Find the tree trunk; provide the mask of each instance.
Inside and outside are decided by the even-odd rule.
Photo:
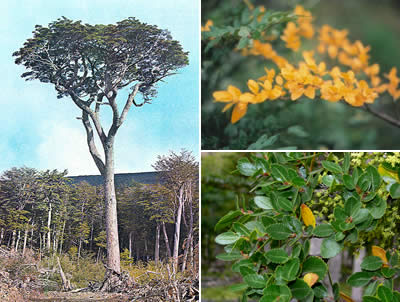
[[[145,237],[144,241],[145,251],[144,259],[147,263],[148,259],[148,251],[147,240]]]
[[[182,184],[180,189],[179,192],[179,204],[176,217],[175,228],[174,240],[173,259],[173,274],[177,273],[178,263],[179,250],[180,230],[181,220],[182,214],[183,202],[184,184]]]
[[[114,168],[113,147],[111,141],[105,149],[105,169],[103,177],[104,177],[105,205],[106,226],[107,244],[107,264],[108,268],[116,272],[116,273],[120,273],[120,260],[119,241],[118,234],[117,211],[117,206],[115,190],[114,179]]]
[[[190,236],[186,238],[185,242],[184,246],[185,245],[183,260],[182,265],[181,272],[184,272],[186,268],[188,253],[189,252],[190,240],[191,234],[188,235]]]
[[[190,182],[189,191],[189,212],[190,216],[189,223],[189,231],[190,239],[188,243],[189,253],[189,261],[190,269],[194,268],[193,267],[193,252],[194,228],[193,230],[194,226],[193,205],[193,200],[192,189],[192,185]]]
[[[80,253],[81,251],[82,240],[80,238],[79,243],[79,245],[77,255],[77,262],[79,266]]]
[[[166,248],[167,254],[167,259],[169,260],[171,257],[171,252],[169,242],[168,235],[166,229],[165,223],[163,220],[162,225],[163,231]]]
[[[28,235],[28,229],[25,229],[24,234],[24,241],[23,245],[22,256],[24,256],[26,248],[27,239]]]
[[[0,246],[1,246],[4,236],[4,228],[1,229],[0,238]]]
[[[11,245],[11,249],[14,250],[15,246],[16,234],[16,230],[13,230],[12,233]]]
[[[42,237],[40,231],[39,232],[39,261],[41,261],[42,249]]]
[[[63,224],[63,226],[60,239],[60,245],[59,254],[62,255],[62,249],[64,240],[64,236],[66,221],[66,219],[64,219]]]
[[[20,239],[20,235],[21,231],[19,229],[18,234],[18,235],[15,247],[15,251],[18,251],[19,243]]]
[[[160,238],[160,224],[161,223],[157,222],[156,229],[156,233],[155,250],[155,265],[157,265],[159,261],[159,254]]]
[[[50,251],[51,245],[51,228],[50,230],[51,223],[52,207],[51,201],[49,204],[48,218],[47,227],[47,250]]]
[[[132,242],[132,237],[133,233],[132,230],[129,234],[129,258],[133,258]],[[130,266],[132,266],[132,262],[131,261]]]

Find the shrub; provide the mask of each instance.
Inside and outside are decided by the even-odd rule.
[[[242,275],[243,282],[232,287],[232,290],[243,291],[242,302],[249,298],[261,301],[290,301],[294,298],[300,301],[322,301],[329,298],[329,291],[333,292],[333,299],[338,302],[341,297],[348,302],[353,300],[342,292],[338,283],[333,283],[330,277],[328,260],[342,252],[345,246],[365,246],[372,252],[363,261],[361,265],[362,271],[354,273],[347,280],[347,284],[353,287],[365,287],[363,301],[400,301],[400,293],[395,290],[393,284],[400,274],[400,268],[398,250],[398,238],[392,234],[392,245],[386,250],[380,247],[381,243],[368,235],[376,231],[379,224],[387,218],[386,213],[400,197],[400,185],[396,179],[387,175],[388,171],[383,166],[375,167],[376,162],[366,161],[356,162],[357,155],[348,153],[267,153],[260,156],[251,156],[251,160],[244,158],[238,160],[237,171],[253,181],[251,202],[236,203],[236,210],[231,211],[221,218],[215,227],[217,231],[227,230],[216,237],[215,241],[224,246],[225,253],[217,255],[217,259],[236,262],[231,266],[233,271]],[[321,191],[326,191],[335,202],[322,221],[315,218],[314,207],[319,207],[318,201]],[[319,255],[314,257],[309,254],[311,238],[323,238]],[[328,276],[328,282],[322,281]],[[397,166],[396,175],[400,172]],[[391,156],[398,154],[385,154]]]

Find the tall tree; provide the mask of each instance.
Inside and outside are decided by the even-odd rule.
[[[155,26],[142,23],[134,18],[125,19],[114,25],[91,25],[73,21],[63,17],[45,27],[36,25],[32,38],[27,40],[22,48],[13,54],[16,58],[16,64],[22,64],[29,70],[21,75],[28,80],[37,79],[42,82],[54,84],[59,98],[68,96],[81,111],[81,119],[87,134],[87,142],[91,156],[104,179],[107,244],[107,268],[120,273],[120,261],[116,199],[114,181],[114,141],[118,130],[125,120],[132,105],[138,107],[150,102],[156,94],[156,83],[173,74],[175,70],[188,64],[188,53],[183,51],[179,42],[173,40],[168,31],[159,29]],[[100,111],[104,106],[112,108],[112,122],[107,132],[100,118]],[[117,93],[124,88],[132,89],[121,111],[117,103]],[[100,140],[105,155],[103,159],[95,143],[93,126]],[[141,93],[141,101],[137,100]]]

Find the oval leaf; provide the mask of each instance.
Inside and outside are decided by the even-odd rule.
[[[365,258],[364,259],[361,264],[361,268],[368,271],[375,271],[382,267],[383,262],[382,259],[376,256],[369,256]]]
[[[272,239],[277,240],[284,240],[288,238],[292,233],[290,229],[288,227],[281,223],[278,223],[270,225],[266,228],[267,235],[268,234]]]
[[[231,244],[235,242],[239,239],[240,239],[240,235],[237,234],[233,232],[226,232],[219,235],[215,238],[215,242],[219,244],[224,245]]]
[[[274,263],[282,264],[288,261],[289,257],[286,251],[282,249],[278,248],[274,249],[272,249],[268,251],[265,253],[265,257],[270,261]]]

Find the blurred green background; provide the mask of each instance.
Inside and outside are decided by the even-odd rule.
[[[226,113],[220,112],[225,104],[213,102],[212,93],[217,90],[224,90],[230,84],[235,85],[243,91],[247,90],[246,83],[249,78],[255,79],[264,74],[264,66],[274,66],[261,57],[245,57],[234,51],[229,47],[219,45],[205,52],[205,44],[203,40],[202,47],[202,150],[229,149],[233,150],[293,148],[302,149],[399,149],[397,145],[400,129],[390,125],[359,108],[351,107],[343,103],[331,103],[326,101],[302,99],[295,102],[287,101],[269,101],[256,105],[250,105],[248,112],[244,118],[234,125],[230,124],[231,109]],[[381,72],[386,73],[393,67],[400,68],[400,1],[394,0],[349,0],[267,1],[251,1],[257,5],[264,5],[267,9],[282,10],[291,10],[299,3],[312,12],[315,25],[328,24],[339,29],[348,29],[350,41],[360,40],[365,45],[371,45],[370,61],[380,64]],[[202,2],[202,25],[211,18],[217,26],[229,24],[231,15],[244,8],[245,3],[241,0],[220,1],[212,0]],[[400,107],[391,97],[385,96],[375,101],[372,108],[391,115],[400,121]],[[275,48],[280,54],[284,54],[283,41]],[[272,144],[263,144],[267,139],[273,137]],[[303,46],[307,50],[307,42]]]

